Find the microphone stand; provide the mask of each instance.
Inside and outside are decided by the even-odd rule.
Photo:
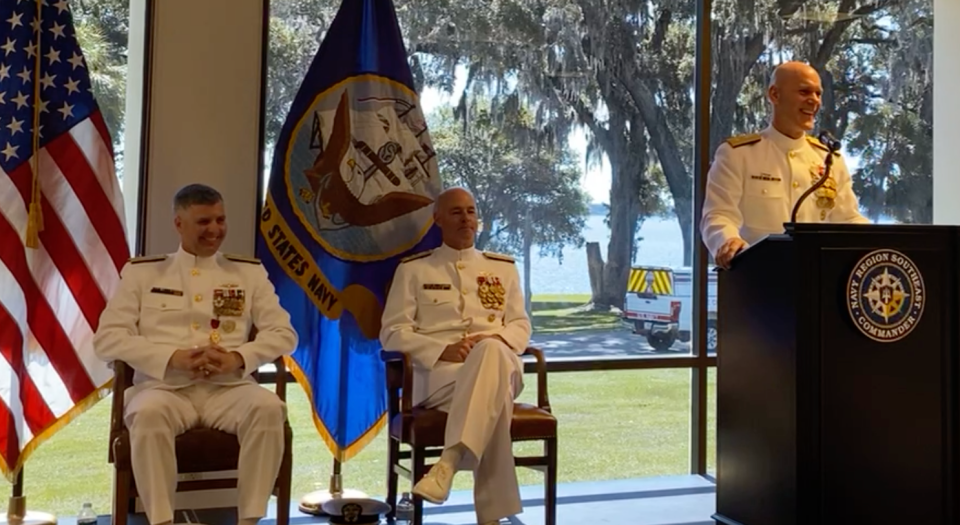
[[[793,208],[791,216],[791,224],[796,224],[798,211],[808,196],[817,190],[825,184],[829,177],[834,155],[839,148],[839,142],[833,141],[829,141],[825,144],[828,149],[828,153],[824,162],[824,172],[815,184],[802,194]]]

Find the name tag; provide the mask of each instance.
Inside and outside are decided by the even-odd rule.
[[[171,289],[153,287],[150,292],[153,293],[169,295],[178,296],[183,296],[183,292],[179,290],[175,290]]]
[[[769,174],[764,173],[759,175],[751,175],[751,179],[756,180],[768,181],[773,182],[780,182],[782,179],[779,177],[775,177]]]
[[[449,290],[453,287],[449,284],[429,283],[431,284],[424,284],[423,287],[424,290]]]

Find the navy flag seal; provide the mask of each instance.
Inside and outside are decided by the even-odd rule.
[[[858,261],[850,275],[847,288],[847,306],[853,323],[868,338],[883,343],[890,343],[904,338],[917,326],[923,314],[925,302],[925,289],[922,276],[918,268],[909,257],[895,250],[881,249],[868,253]]]

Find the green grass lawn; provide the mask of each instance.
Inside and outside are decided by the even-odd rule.
[[[555,303],[553,302],[570,303],[585,304],[589,302],[591,298],[591,294],[533,294],[531,298],[531,302],[536,303]]]
[[[622,328],[619,316],[615,313],[607,311],[595,311],[582,307],[551,310],[534,310],[532,314],[531,319],[535,332],[539,334],[546,333],[571,332],[587,330],[618,330]]]
[[[590,294],[537,294],[532,297],[532,314],[531,319],[536,333],[546,333],[569,332],[588,330],[616,330],[622,328],[619,317],[615,312],[593,310],[588,307],[591,298]]]
[[[552,374],[549,380],[551,405],[559,420],[559,482],[583,481],[681,474],[688,473],[690,424],[690,370],[638,370]],[[76,515],[84,501],[90,501],[99,514],[110,513],[112,488],[112,465],[107,464],[107,441],[110,404],[109,397],[85,413],[39,448],[25,466],[25,490],[29,508],[64,515]],[[296,501],[307,492],[327,487],[332,461],[313,425],[307,400],[301,389],[295,387],[289,390],[289,415],[294,431],[294,453],[293,494]],[[378,497],[385,494],[386,453],[386,431],[382,433],[355,458],[344,465],[344,485]],[[711,397],[709,428],[710,466],[713,462],[715,420],[713,410],[715,374],[710,373]],[[541,473],[523,469],[519,472],[521,484],[541,484]],[[535,376],[529,375],[521,400],[535,403]],[[472,487],[472,477],[466,472],[456,477],[455,490]],[[534,444],[520,444],[515,448],[518,453],[534,450]],[[401,479],[401,490],[409,490],[409,485]]]

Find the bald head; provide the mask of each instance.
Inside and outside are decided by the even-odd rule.
[[[472,203],[474,200],[473,194],[465,188],[461,187],[451,187],[441,192],[438,196],[434,204],[434,213],[436,213],[452,202],[457,202],[458,200],[469,199]]]
[[[434,205],[434,218],[435,222],[441,230],[444,243],[453,248],[460,250],[473,246],[477,228],[477,217],[475,200],[471,192],[461,187],[452,187],[442,192],[437,198]]]
[[[781,64],[774,70],[768,89],[768,96],[773,108],[773,126],[780,132],[792,138],[800,138],[808,131],[813,129],[815,117],[820,108],[822,91],[821,81],[818,72],[811,66],[801,62],[792,61]]]
[[[813,67],[805,63],[797,61],[790,61],[779,65],[775,68],[770,80],[770,87],[783,85],[784,83],[795,82],[799,79],[814,76],[819,80],[819,74]]]

